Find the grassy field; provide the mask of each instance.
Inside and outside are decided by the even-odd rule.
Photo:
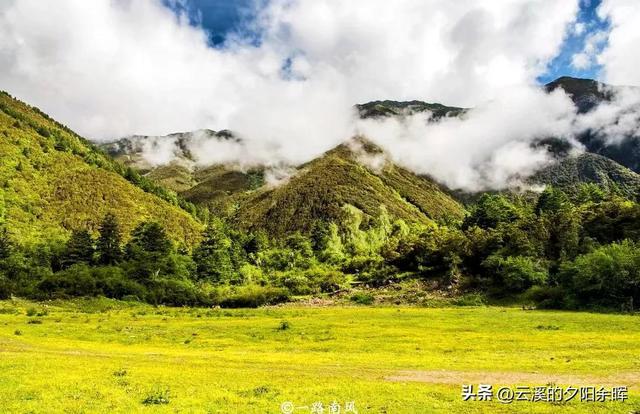
[[[297,413],[310,413],[313,402],[322,402],[327,414],[333,401],[339,403],[344,414],[347,402],[353,402],[358,413],[409,413],[544,412],[627,413],[640,412],[640,316],[522,310],[518,308],[477,307],[457,308],[361,307],[314,307],[290,306],[249,310],[159,308],[104,300],[40,303],[20,301],[0,301],[0,413],[118,413],[141,412],[193,413],[281,413],[281,403],[291,401]],[[625,402],[554,403],[540,402],[462,402],[461,384],[512,385],[629,385],[630,399]]]

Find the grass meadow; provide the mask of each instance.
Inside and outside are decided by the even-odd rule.
[[[325,414],[339,405],[341,414],[349,407],[360,413],[640,413],[640,316],[528,310],[503,307],[462,307],[440,308],[351,306],[316,307],[296,305],[245,310],[169,308],[98,299],[37,303],[18,300],[0,302],[0,413],[282,413],[282,404],[289,401],[295,414],[313,413],[322,402]],[[629,386],[629,400],[622,402],[574,402],[566,403],[532,402],[462,401],[461,385],[481,383],[510,386],[555,384],[560,385]]]

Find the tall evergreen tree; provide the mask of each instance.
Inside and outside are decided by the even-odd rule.
[[[121,236],[118,220],[112,213],[108,213],[105,217],[99,229],[100,236],[99,236],[97,244],[97,250],[99,257],[99,264],[110,265],[118,263],[122,259]]]
[[[0,260],[8,258],[11,255],[13,246],[6,228],[0,228]]]
[[[143,222],[134,229],[132,233],[132,238],[128,246],[135,246],[147,253],[168,254],[171,250],[172,246],[164,228],[159,224],[155,222]]]
[[[74,264],[81,263],[91,264],[93,261],[94,252],[95,252],[93,239],[87,230],[74,230],[66,245],[66,250],[63,259],[63,266],[68,267]]]
[[[196,265],[196,272],[199,279],[220,283],[227,282],[233,279],[234,275],[234,271],[231,258],[231,252],[232,244],[230,239],[225,233],[223,223],[219,220],[212,220],[204,232],[201,244],[194,250],[193,259]]]

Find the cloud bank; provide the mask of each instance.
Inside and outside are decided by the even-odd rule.
[[[364,120],[359,123],[360,132],[382,146],[395,161],[417,172],[430,175],[451,188],[477,191],[492,188],[500,188],[521,183],[521,179],[525,178],[552,160],[545,148],[532,146],[536,139],[547,137],[559,137],[572,140],[576,111],[570,99],[560,89],[549,95],[541,90],[525,87],[517,87],[499,96],[494,100],[473,109],[460,118],[445,118],[437,122],[429,122],[429,114],[422,114],[399,119],[385,120]]]
[[[609,19],[611,27],[607,46],[598,57],[598,62],[603,65],[603,80],[609,83],[621,85],[635,85],[640,86],[640,50],[638,46],[640,42],[640,31],[638,27],[640,20],[640,7],[637,1],[631,0],[603,0],[598,10],[598,15],[603,19]]]
[[[528,144],[546,134],[569,134],[573,108],[564,94],[547,95],[534,89],[535,79],[558,52],[567,33],[574,28],[579,1],[533,0],[406,0],[396,1],[286,0],[256,1],[251,14],[257,16],[219,48],[210,47],[204,29],[190,25],[188,17],[165,7],[160,0],[61,0],[54,3],[31,0],[5,0],[0,7],[0,87],[47,112],[88,137],[100,141],[134,134],[157,135],[207,128],[215,130],[230,129],[242,137],[242,144],[201,141],[194,147],[198,157],[207,162],[245,161],[275,165],[297,164],[309,160],[361,131],[390,151],[394,159],[419,172],[428,173],[455,188],[501,188],[517,173],[526,174],[548,161],[540,150],[532,150]],[[375,99],[415,99],[479,108],[463,120],[448,120],[432,125],[419,118],[362,123],[356,120],[352,105]],[[626,65],[619,58],[629,47],[615,32],[631,30],[613,2],[605,1],[600,12],[614,20],[608,48],[599,59],[613,62],[606,67],[608,79],[627,79]],[[165,160],[171,146],[166,144],[156,159]]]

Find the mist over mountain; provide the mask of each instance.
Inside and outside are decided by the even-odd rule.
[[[192,152],[201,165],[236,162],[245,165],[295,166],[310,161],[356,135],[363,135],[384,149],[396,163],[417,173],[429,175],[450,188],[465,191],[506,189],[554,160],[542,147],[530,144],[556,136],[576,147],[581,130],[595,131],[595,123],[610,130],[597,132],[609,136],[622,123],[585,116],[560,87],[547,94],[535,85],[571,36],[577,36],[579,2],[542,0],[532,8],[518,2],[499,4],[471,0],[455,5],[443,0],[424,1],[410,0],[394,5],[378,0],[369,7],[377,13],[362,13],[359,6],[336,1],[286,0],[250,3],[252,19],[231,33],[216,47],[211,47],[209,34],[185,15],[183,9],[167,7],[166,2],[138,0],[119,2],[100,0],[90,6],[63,1],[49,14],[34,0],[7,3],[0,8],[0,60],[7,69],[0,74],[0,82],[17,95],[41,107],[99,142],[137,134],[160,136],[177,131],[232,129],[240,143],[202,141],[203,148]],[[603,61],[603,81],[619,81],[627,73],[629,84],[636,81],[629,73],[635,55],[620,34],[632,32],[635,25],[608,0],[598,8],[601,19],[611,19],[609,46],[582,51],[592,62],[600,55],[611,57]],[[407,106],[409,116],[361,119],[353,104],[391,98],[407,102],[413,99],[472,109],[441,118],[438,108]],[[612,99],[609,107],[596,115],[605,118],[637,98]],[[162,162],[173,150],[163,143],[150,163]]]
[[[451,190],[474,192],[490,189],[526,188],[531,182],[528,177],[549,177],[543,173],[570,158],[569,164],[583,151],[601,155],[634,171],[638,172],[639,142],[638,134],[640,93],[634,87],[614,87],[591,80],[562,77],[537,90],[527,88],[490,102],[478,108],[462,108],[418,101],[374,101],[354,106],[359,116],[354,133],[377,145],[389,160],[417,174],[430,177]],[[262,177],[278,171],[280,176],[294,174],[299,164],[285,163],[274,154],[272,158],[264,159],[254,155],[250,142],[238,137],[232,132],[195,131],[160,137],[130,137],[102,146],[119,159],[178,191],[184,191],[197,186],[199,195],[206,186],[214,193],[220,185],[219,180],[210,181],[205,171],[233,172],[235,182],[243,191],[256,184],[255,179],[249,186],[248,171],[259,171]],[[371,166],[378,160],[365,153],[360,162]],[[581,157],[581,164],[595,162],[595,158]],[[613,174],[620,179],[629,174]]]

